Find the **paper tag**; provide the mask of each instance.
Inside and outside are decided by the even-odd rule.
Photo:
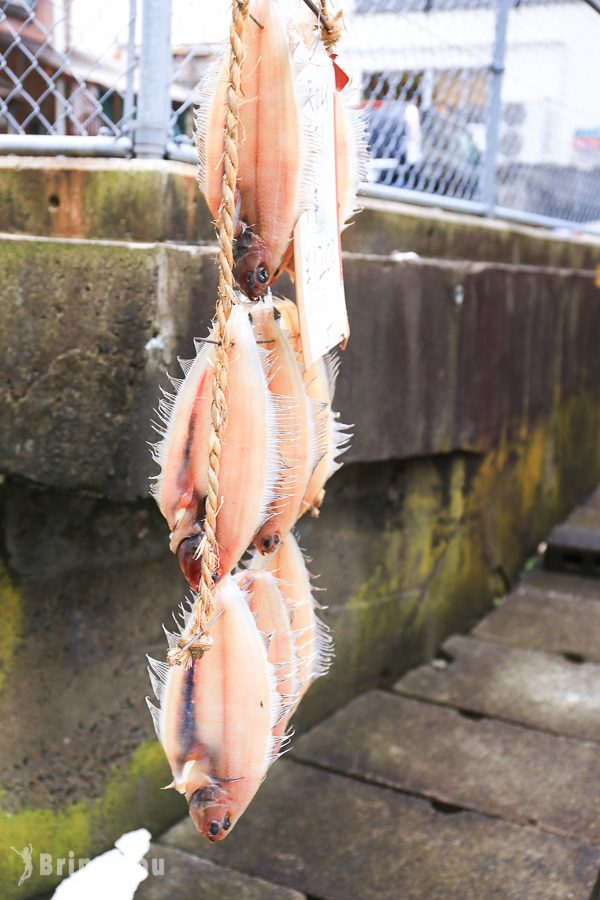
[[[301,71],[300,78],[304,81],[308,98],[305,108],[308,124],[320,149],[313,207],[301,215],[294,232],[294,244],[296,293],[305,366],[309,366],[335,346],[347,339],[349,334],[343,279],[336,184],[335,121],[334,93],[335,89],[335,73],[330,59],[323,50],[323,54],[315,53],[310,61]]]

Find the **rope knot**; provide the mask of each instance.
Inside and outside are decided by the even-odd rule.
[[[194,635],[191,639],[183,635],[179,640],[177,646],[169,650],[167,656],[167,660],[170,665],[181,665],[188,668],[195,660],[201,659],[205,652],[211,649],[213,645],[213,640],[209,634],[203,632]]]
[[[340,10],[332,17],[328,10],[327,0],[321,0],[321,8],[320,25],[322,42],[329,54],[341,38],[344,28],[343,12]]]

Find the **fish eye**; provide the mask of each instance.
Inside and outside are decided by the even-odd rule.
[[[275,546],[279,545],[280,541],[280,535],[277,533],[275,533],[273,540]]]
[[[231,820],[228,814],[223,821],[223,828],[226,832],[231,826]]]
[[[216,836],[218,834],[220,827],[218,822],[213,820],[210,825],[209,828],[209,832],[212,836]]]
[[[270,550],[272,543],[272,539],[269,537],[265,537],[262,542],[264,550]]]
[[[199,559],[196,559],[196,554],[204,533],[200,530],[184,538],[179,544],[175,554],[181,570],[191,586],[196,590],[199,583],[201,570],[201,563]]]
[[[269,276],[268,271],[264,266],[259,266],[256,271],[256,277],[258,281],[262,284],[266,284],[268,280]]]

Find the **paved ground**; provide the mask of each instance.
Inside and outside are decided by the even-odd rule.
[[[434,662],[407,673],[391,691],[373,691],[361,696],[297,742],[292,756],[276,765],[251,808],[228,840],[213,848],[201,840],[187,818],[162,836],[153,852],[165,858],[166,877],[148,879],[135,896],[141,900],[169,900],[309,897],[324,900],[545,900],[597,898],[600,855],[600,578],[600,492],[549,536],[549,561],[566,571],[535,570],[468,636],[450,637]]]

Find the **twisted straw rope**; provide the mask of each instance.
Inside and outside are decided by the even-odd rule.
[[[228,365],[226,324],[234,301],[233,252],[235,199],[238,165],[238,143],[241,69],[244,56],[243,38],[250,0],[232,0],[232,23],[230,29],[230,43],[231,47],[227,105],[224,133],[224,169],[222,181],[222,197],[219,214],[219,281],[214,333],[217,346],[212,388],[211,427],[209,443],[208,489],[205,508],[204,537],[198,552],[201,558],[201,580],[189,624],[176,647],[168,651],[169,664],[188,665],[195,659],[199,659],[213,645],[208,629],[213,610],[214,575],[218,568],[218,546],[216,536],[216,522],[219,506],[219,471],[223,436],[227,421],[227,387]]]
[[[342,35],[343,29],[343,12],[340,10],[332,17],[328,9],[328,5],[327,0],[320,0],[320,6],[322,14],[321,29],[321,39],[328,53],[332,52]]]

